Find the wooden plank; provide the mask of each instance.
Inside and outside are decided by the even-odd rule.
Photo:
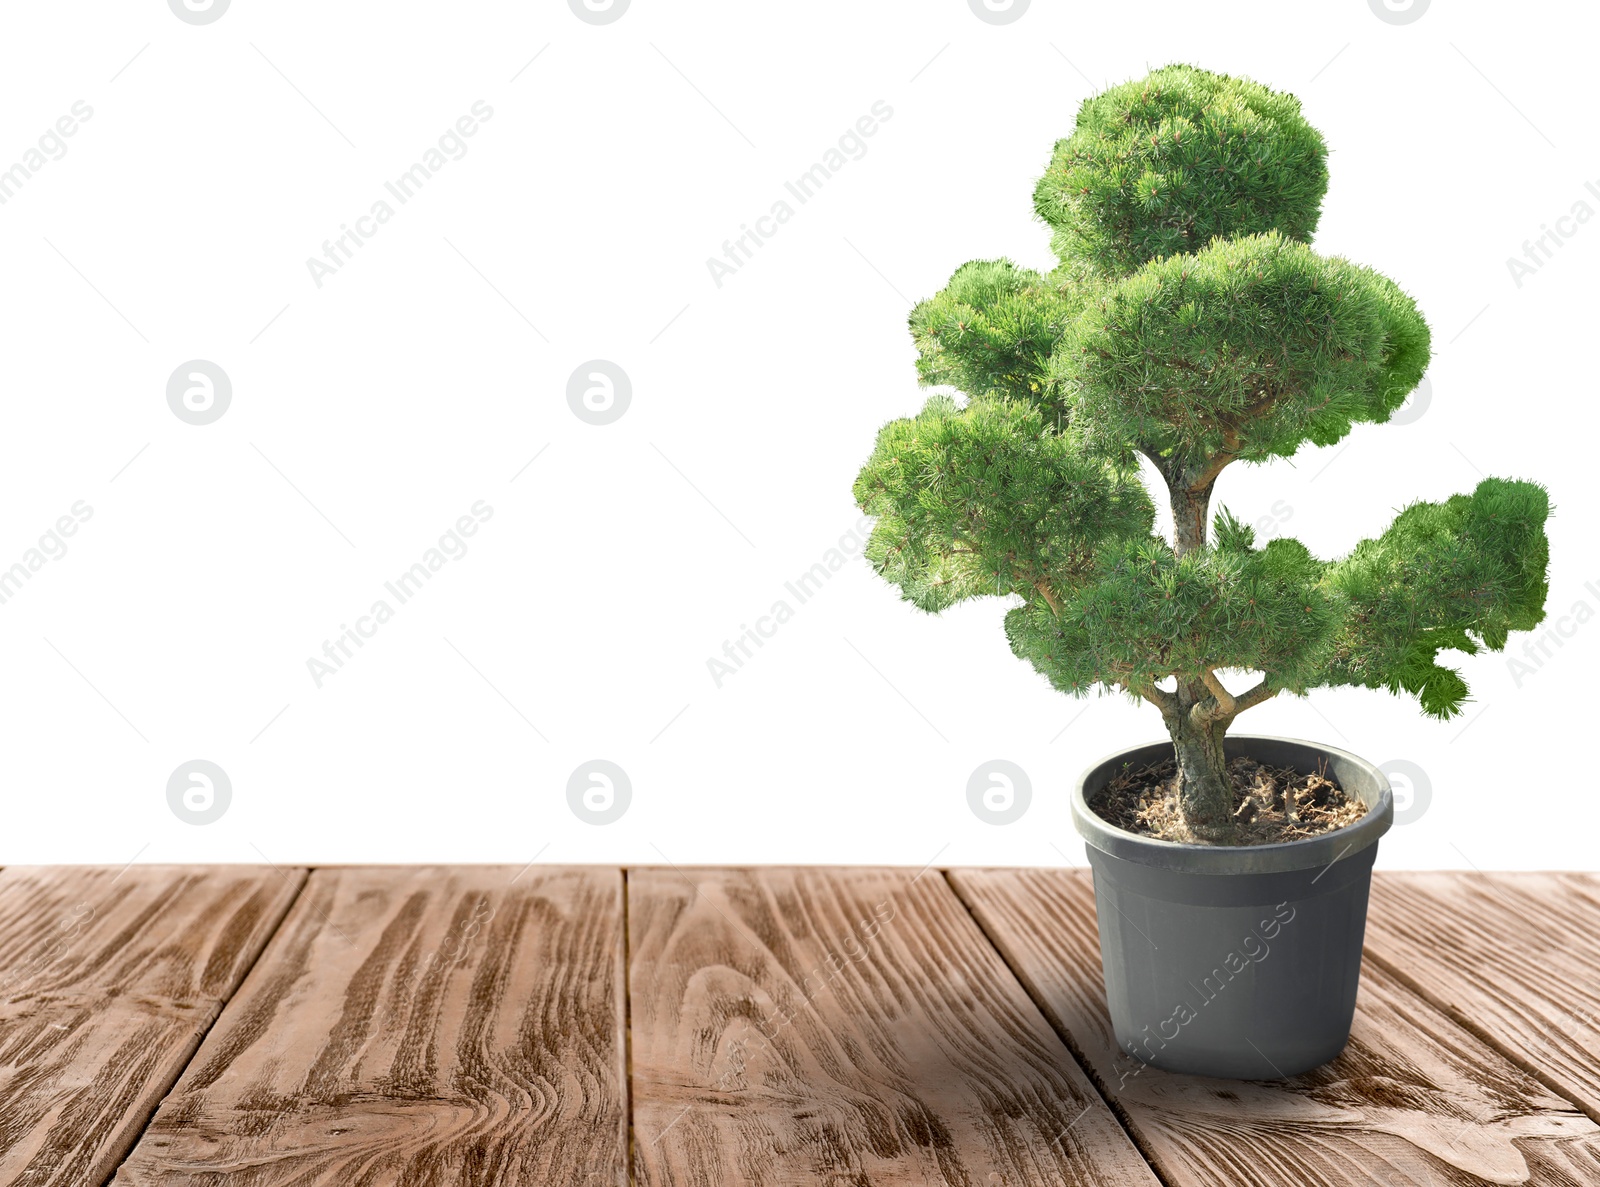
[[[637,1182],[663,1187],[924,1187],[931,1184],[1137,1184],[1155,1187],[1156,1181],[1114,1117],[937,871],[824,869],[642,870],[628,871],[635,1152]]]
[[[1600,1126],[1370,963],[1364,973],[1351,1042],[1330,1065],[1286,1081],[1246,1083],[1167,1074],[1138,1064],[1117,1049],[1105,1006],[1090,876],[1083,870],[952,871],[952,882],[1046,1013],[1090,1066],[1169,1185],[1409,1185],[1489,1183],[1583,1184],[1600,1182]]]
[[[1380,875],[1375,881],[1367,941],[1368,953],[1415,990],[1600,1122],[1600,878],[1592,874],[1546,873],[1404,873]]]
[[[124,1187],[271,1187],[278,1184],[623,1185],[628,1181],[621,870],[494,867],[368,867],[316,870],[282,926],[115,1178]]]
[[[0,873],[0,1184],[74,1185],[102,1183],[125,1154],[286,912],[305,878],[304,871],[251,867],[130,866],[122,869],[89,867],[9,868]]]

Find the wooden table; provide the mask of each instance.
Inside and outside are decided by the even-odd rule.
[[[226,1185],[798,1185],[1247,1184],[1600,1184],[1600,875],[1379,874],[1353,1039],[1336,1063],[1288,1081],[1240,1083],[1168,1075],[1117,1054],[1104,1008],[1091,886],[1085,870],[925,870],[842,868],[137,867],[0,870],[0,1184]]]

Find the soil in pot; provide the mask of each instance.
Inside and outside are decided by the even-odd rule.
[[[1359,799],[1347,798],[1329,772],[1300,773],[1291,767],[1264,764],[1241,754],[1230,759],[1227,770],[1233,784],[1235,835],[1228,840],[1231,845],[1251,846],[1289,842],[1344,828],[1363,817],[1368,809]],[[1137,835],[1181,843],[1198,843],[1185,824],[1180,810],[1176,761],[1170,759],[1118,771],[1089,802],[1090,809],[1109,823]]]

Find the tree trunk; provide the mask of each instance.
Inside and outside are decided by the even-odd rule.
[[[1171,700],[1162,709],[1173,742],[1178,770],[1180,807],[1186,824],[1197,839],[1227,844],[1236,834],[1232,785],[1225,768],[1224,737],[1233,716],[1195,718],[1193,707],[1209,701],[1214,710],[1217,704],[1203,679],[1179,676]],[[1218,474],[1232,459],[1231,453],[1196,459],[1179,457],[1163,458],[1146,451],[1166,480],[1174,523],[1173,553],[1179,558],[1207,548],[1209,504]]]
[[[1190,552],[1203,550],[1207,545],[1209,504],[1215,481],[1214,477],[1197,488],[1193,486],[1199,477],[1192,467],[1175,467],[1168,477],[1170,507],[1174,518],[1174,552],[1180,557]]]
[[[1210,719],[1197,724],[1192,717],[1192,707],[1210,697],[1203,682],[1179,680],[1177,691],[1177,702],[1166,721],[1174,747],[1179,779],[1179,801],[1185,822],[1197,838],[1210,841],[1227,841],[1234,833],[1232,782],[1227,774],[1224,740],[1230,719]]]

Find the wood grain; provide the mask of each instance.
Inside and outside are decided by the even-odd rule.
[[[1137,1064],[1117,1049],[1105,1006],[1090,877],[1082,870],[952,871],[951,881],[1060,1032],[1067,1035],[1115,1102],[1168,1184],[1301,1185],[1563,1184],[1600,1184],[1600,1126],[1369,962],[1364,974],[1353,1033],[1346,1051],[1330,1065],[1286,1081],[1245,1083],[1172,1075]]]
[[[645,870],[628,871],[636,1176],[653,1187],[884,1187],[891,1185],[1137,1184],[1155,1187],[1156,1180],[1103,1101],[937,872],[839,869]]]
[[[293,910],[116,1177],[121,1187],[268,1187],[272,1185],[621,1185],[627,1184],[622,875],[617,869],[462,867],[365,867],[314,871]]]
[[[1600,1121],[1600,877],[1590,874],[1540,873],[1485,874],[1407,873],[1382,875],[1375,881],[1367,941],[1369,955],[1423,996]]]
[[[123,869],[86,867],[9,868],[0,873],[0,1183],[32,1186],[101,1184],[132,1144],[162,1097],[172,1085],[294,899],[305,872],[251,867],[130,866]]]

